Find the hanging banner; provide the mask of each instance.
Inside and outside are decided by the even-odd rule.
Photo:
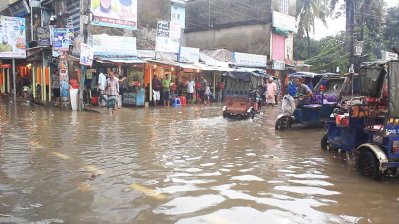
[[[0,58],[26,58],[26,44],[25,23],[25,18],[12,17],[4,16],[0,16],[0,54]]]
[[[170,30],[169,26],[169,22],[167,21],[158,21],[157,24],[157,36],[160,37],[169,37]]]
[[[80,64],[84,65],[89,66],[91,67],[93,62],[94,56],[94,49],[90,46],[84,43],[81,43],[80,50],[81,48],[80,59]]]
[[[30,29],[32,29],[33,33],[33,39],[31,40],[38,40],[38,30],[41,25],[41,9],[39,8],[32,8],[32,23]]]
[[[69,50],[70,41],[70,37],[69,32],[70,32],[68,28],[54,28],[53,31],[53,49],[56,50],[60,50],[65,51]]]
[[[129,30],[137,30],[137,0],[92,0],[90,9],[92,16],[91,24],[94,25],[111,27],[128,29]]]
[[[100,56],[136,56],[137,54],[136,38],[134,37],[115,36],[111,36],[104,34],[100,35],[93,35],[93,42],[94,54]]]

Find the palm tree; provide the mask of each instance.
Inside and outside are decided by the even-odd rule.
[[[355,16],[360,14],[361,18],[361,21],[364,22],[364,18],[368,18],[369,21],[373,21],[378,23],[373,25],[380,25],[380,21],[383,16],[383,14],[384,0],[344,0],[345,4],[346,24],[346,30],[347,32],[351,30],[351,16]],[[337,5],[340,1],[341,0],[330,0],[330,7],[331,11],[334,11]],[[361,24],[364,25],[366,24]]]
[[[328,15],[329,11],[327,7],[328,0],[297,0],[297,14],[296,18],[298,23],[298,34],[302,37],[306,34],[307,41],[308,59],[310,56],[310,32],[315,32],[315,20],[316,18],[321,20],[325,26],[327,26],[326,19]]]

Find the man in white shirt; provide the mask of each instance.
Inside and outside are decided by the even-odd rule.
[[[100,99],[99,104],[101,106],[105,104],[107,99],[105,97],[106,93],[105,92],[107,81],[107,79],[103,72],[101,72],[98,77],[97,91],[99,94]]]
[[[187,89],[188,96],[188,100],[193,100],[193,98],[195,87],[195,82],[192,78],[192,76],[190,76],[190,78],[188,82]]]

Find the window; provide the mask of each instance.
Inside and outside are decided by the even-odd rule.
[[[286,14],[288,14],[289,2],[289,0],[280,0],[280,12]]]

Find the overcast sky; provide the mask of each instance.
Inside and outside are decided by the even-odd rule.
[[[326,36],[337,34],[339,32],[345,30],[345,17],[341,17],[339,18],[334,20],[330,18],[328,20],[327,18],[327,23],[328,27],[325,27],[321,21],[317,20],[316,22],[316,26],[315,33],[312,38],[319,39],[320,39]],[[388,7],[392,7],[398,5],[398,0],[385,0],[385,1],[388,6]]]

